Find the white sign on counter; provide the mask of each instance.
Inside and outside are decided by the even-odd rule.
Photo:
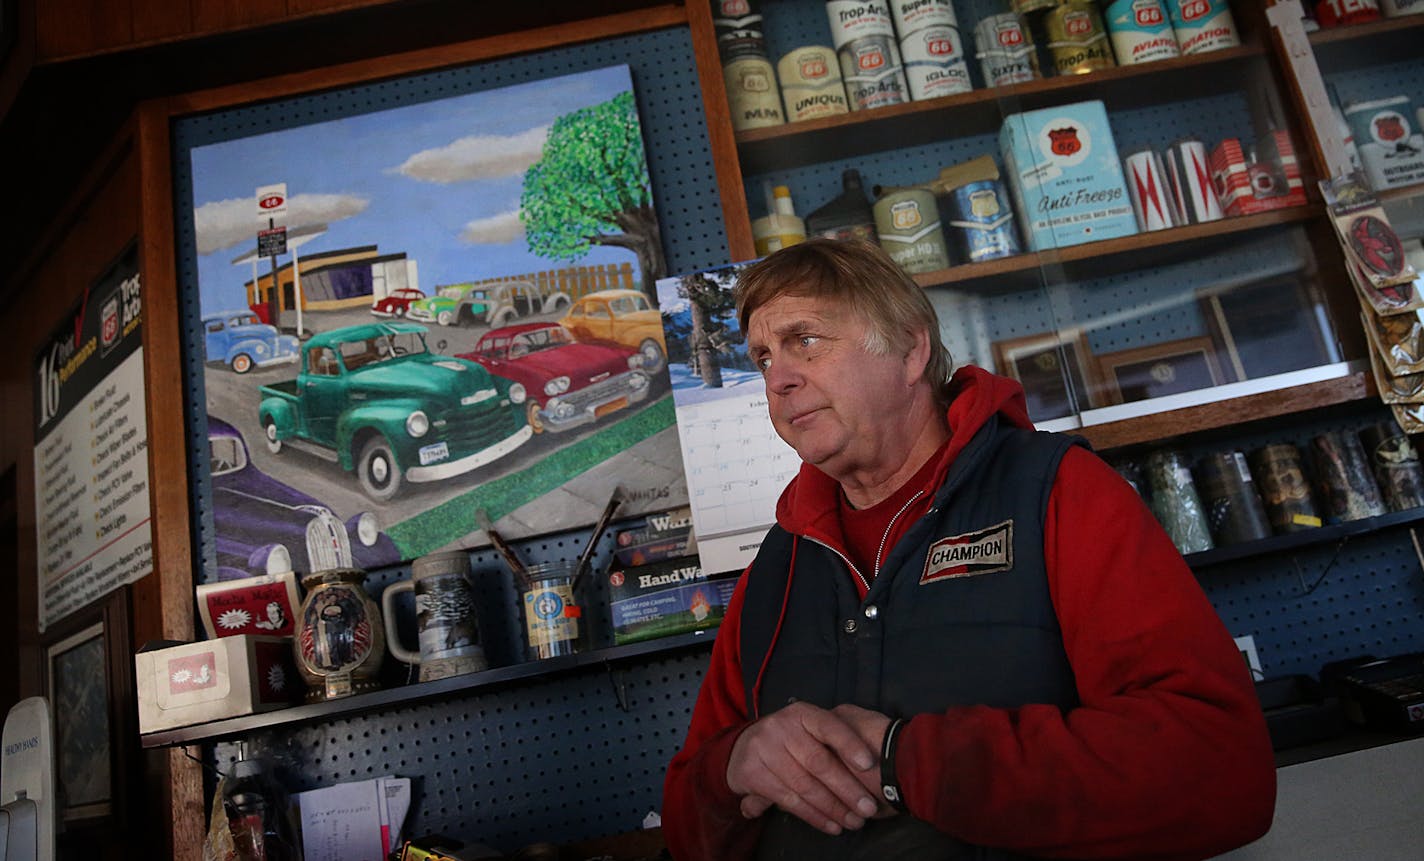
[[[36,358],[34,475],[39,579],[39,626],[41,630],[119,587],[145,576],[152,568],[147,439],[141,330],[140,283],[132,250],[85,297],[63,326],[54,332]]]

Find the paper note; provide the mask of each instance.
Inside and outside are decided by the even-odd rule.
[[[385,808],[385,800],[378,791],[378,781],[374,779],[335,785],[299,793],[295,796],[300,812],[304,861],[383,861],[385,854],[382,839],[382,812]]]

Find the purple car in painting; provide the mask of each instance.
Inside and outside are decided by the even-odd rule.
[[[400,562],[400,554],[389,536],[382,532],[374,514],[365,511],[342,523],[331,510],[315,499],[267,475],[250,463],[246,443],[237,429],[219,418],[208,416],[212,512],[214,518],[218,576],[222,580],[289,571],[300,574],[340,567],[355,567],[368,570]]]

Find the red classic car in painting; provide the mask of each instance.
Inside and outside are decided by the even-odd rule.
[[[562,431],[578,427],[646,398],[649,381],[640,352],[608,343],[579,343],[558,323],[540,322],[513,325],[489,331],[477,343],[474,351],[457,356],[480,364],[493,374],[522,385],[527,393],[526,413],[533,432]]]
[[[375,315],[403,318],[406,314],[410,304],[415,301],[426,298],[425,294],[417,288],[399,288],[374,302],[370,312]]]

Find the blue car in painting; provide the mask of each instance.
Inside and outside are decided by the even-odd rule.
[[[280,334],[275,327],[262,322],[256,313],[246,309],[215,312],[202,317],[206,361],[224,364],[238,374],[244,374],[256,367],[295,362],[299,354],[299,341],[295,336]]]
[[[359,513],[343,523],[321,502],[263,473],[249,461],[247,445],[240,432],[226,421],[208,416],[212,508],[219,580],[293,571],[302,574],[339,567],[355,567],[368,570],[400,562],[400,554],[371,511]]]

